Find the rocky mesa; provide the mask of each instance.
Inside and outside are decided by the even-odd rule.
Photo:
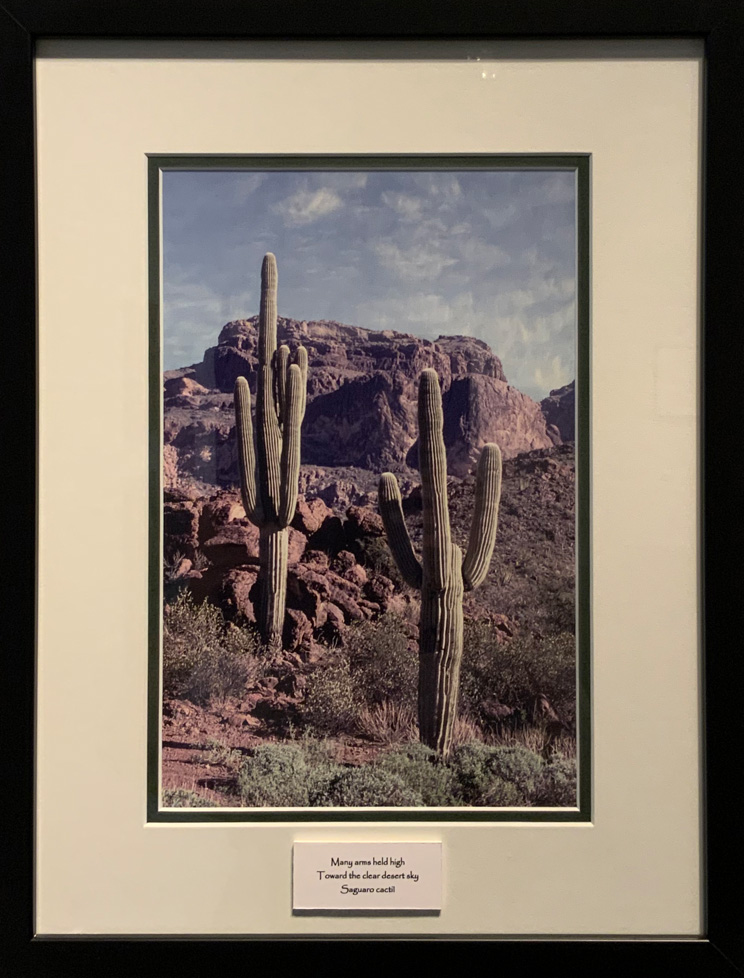
[[[557,413],[552,395],[541,405],[509,384],[500,361],[485,342],[468,336],[443,336],[433,341],[390,330],[375,331],[328,321],[310,322],[278,318],[278,340],[293,349],[301,344],[309,351],[308,404],[302,434],[303,466],[346,467],[377,473],[387,469],[405,474],[417,465],[417,385],[421,371],[430,366],[438,371],[444,396],[445,434],[450,475],[467,477],[484,443],[495,440],[507,460],[525,452],[550,448],[570,439],[565,409]],[[232,393],[237,376],[246,376],[255,394],[258,328],[258,317],[228,323],[221,329],[217,345],[207,350],[201,363],[164,373],[164,449],[165,485],[170,488],[196,483],[214,486],[232,486],[238,484]]]

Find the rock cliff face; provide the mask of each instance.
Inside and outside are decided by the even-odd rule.
[[[575,438],[575,382],[571,381],[568,385],[551,391],[549,396],[543,399],[540,405],[550,431],[550,426],[554,427],[557,431],[561,442],[573,442]]]
[[[302,463],[307,466],[355,467],[377,473],[386,469],[403,472],[416,462],[418,377],[424,368],[436,368],[444,394],[445,430],[450,475],[468,475],[484,442],[497,441],[506,458],[561,443],[557,427],[549,430],[541,406],[508,384],[500,361],[483,341],[471,337],[449,336],[432,341],[388,330],[374,331],[332,322],[308,322],[279,318],[278,342],[307,348],[309,361],[308,402],[302,437]],[[211,486],[237,484],[237,458],[233,434],[232,391],[237,376],[246,376],[254,392],[257,357],[257,318],[228,323],[221,331],[217,346],[207,350],[201,363],[164,374],[164,432],[167,486],[194,480]]]

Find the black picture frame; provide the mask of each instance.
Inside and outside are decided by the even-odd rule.
[[[532,0],[518,4],[488,4],[478,0],[409,0],[403,5],[384,0],[349,6],[338,0],[279,0],[263,5],[221,0],[2,0],[0,7],[0,173],[3,217],[0,230],[5,352],[3,422],[8,469],[4,505],[11,546],[5,560],[5,687],[7,824],[3,857],[2,956],[8,975],[131,975],[147,965],[162,974],[200,967],[223,968],[242,942],[194,939],[33,939],[33,835],[36,446],[35,226],[33,63],[35,41],[45,37],[409,39],[700,38],[705,49],[703,322],[702,551],[705,728],[704,853],[704,933],[699,939],[552,939],[500,941],[489,953],[498,956],[498,968],[517,968],[527,973],[547,963],[555,974],[582,969],[603,975],[626,974],[631,967],[649,974],[731,975],[744,973],[744,915],[741,895],[742,857],[736,787],[741,766],[742,635],[744,631],[741,560],[744,549],[741,458],[735,438],[735,383],[741,370],[744,311],[744,196],[741,185],[742,134],[744,130],[744,6],[740,0]],[[250,963],[280,965],[300,951],[295,942],[270,942],[250,948]],[[341,945],[302,941],[303,966],[335,960],[349,967]],[[408,954],[421,966],[423,943],[412,939],[394,952],[402,964]],[[457,941],[454,952],[470,956],[470,943]],[[426,952],[444,943],[428,939]]]

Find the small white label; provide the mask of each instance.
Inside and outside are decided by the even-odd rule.
[[[442,842],[366,843],[295,842],[293,852],[293,910],[420,910],[437,911],[441,909],[442,883]]]

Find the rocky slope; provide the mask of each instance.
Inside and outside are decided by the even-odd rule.
[[[297,511],[289,532],[288,590],[284,650],[312,662],[320,645],[343,644],[346,629],[355,621],[375,618],[389,610],[410,621],[414,640],[418,611],[418,593],[402,584],[385,541],[374,490],[352,493],[347,480],[338,480],[322,489],[316,481],[298,501]],[[496,549],[484,585],[465,596],[466,614],[472,618],[489,618],[506,637],[524,630],[537,634],[573,630],[575,504],[573,447],[568,445],[524,454],[505,464]],[[238,492],[223,489],[204,497],[194,491],[167,490],[164,509],[165,603],[186,586],[197,602],[207,599],[219,606],[228,617],[255,623],[258,568],[258,529],[246,519]],[[450,512],[455,543],[466,546],[472,518],[474,485],[472,478],[449,480]],[[422,532],[420,485],[406,481],[401,483],[407,522],[415,545],[420,548]]]
[[[388,330],[374,331],[332,322],[304,322],[279,318],[278,342],[307,347],[309,360],[308,403],[302,434],[303,463],[308,467],[351,467],[376,473],[388,469],[404,473],[416,464],[416,414],[418,377],[426,366],[437,369],[444,394],[445,430],[449,473],[461,477],[468,475],[483,443],[497,441],[506,460],[525,452],[550,448],[563,440],[557,424],[546,418],[540,405],[508,384],[500,361],[483,341],[471,337],[448,336],[432,341]],[[236,377],[244,374],[254,386],[257,361],[257,318],[228,323],[221,331],[217,346],[207,350],[201,363],[164,374],[164,462],[166,487],[192,485],[228,487],[237,483],[237,462],[233,426],[232,391]]]

